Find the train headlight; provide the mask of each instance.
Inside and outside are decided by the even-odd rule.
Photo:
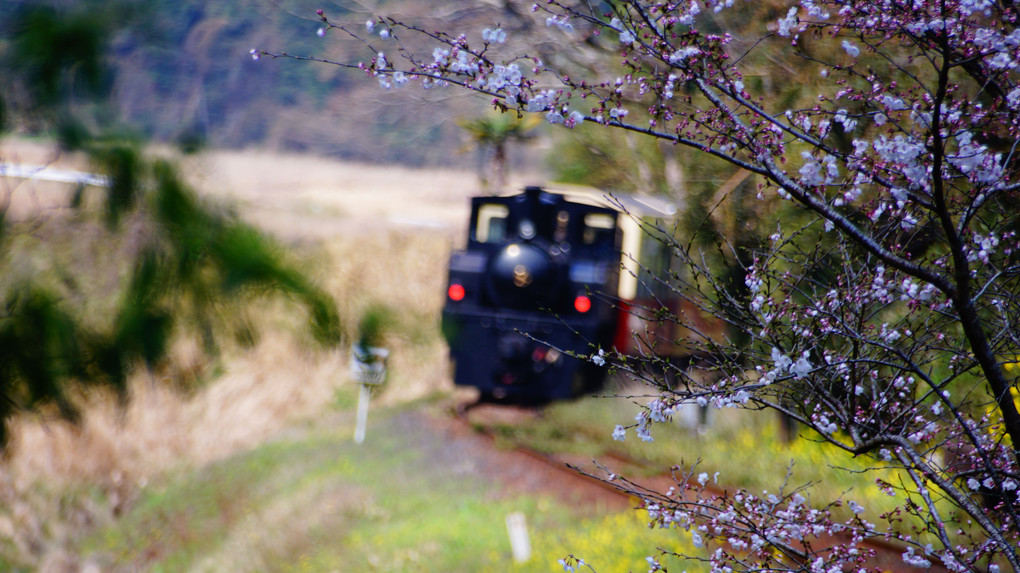
[[[519,234],[522,238],[526,240],[530,240],[534,238],[536,234],[536,230],[534,225],[530,220],[526,220],[520,223],[519,230]]]

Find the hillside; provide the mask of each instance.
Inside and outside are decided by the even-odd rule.
[[[342,159],[409,165],[472,166],[477,157],[463,150],[464,138],[454,120],[486,112],[485,101],[450,92],[428,94],[416,89],[385,91],[354,72],[335,67],[291,61],[252,61],[249,52],[253,47],[342,60],[348,47],[332,38],[317,38],[316,8],[326,8],[334,17],[363,21],[372,17],[374,10],[420,18],[444,4],[436,0],[393,1],[357,4],[306,0],[227,0],[220,2],[161,0],[111,3],[88,0],[80,2],[51,2],[62,9],[81,10],[87,23],[100,29],[110,56],[107,84],[119,122],[159,142],[199,142],[222,149],[260,147],[286,151],[305,151]],[[12,60],[11,31],[17,12],[43,3],[17,0],[0,3],[0,66],[22,71],[36,63]],[[478,30],[501,18],[497,10],[484,6],[442,11],[443,21],[452,26]],[[0,91],[10,102],[19,96],[9,91],[0,73]]]

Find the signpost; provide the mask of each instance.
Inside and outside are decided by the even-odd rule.
[[[352,378],[358,383],[360,387],[356,427],[354,439],[355,443],[360,444],[364,441],[366,428],[371,387],[382,384],[386,375],[386,363],[389,353],[388,349],[373,347],[363,347],[356,343],[352,348],[351,367]]]

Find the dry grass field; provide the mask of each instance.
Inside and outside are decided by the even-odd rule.
[[[27,414],[14,422],[11,455],[0,469],[0,525],[0,541],[7,539],[43,569],[60,570],[62,548],[84,525],[114,518],[150,478],[175,468],[199,466],[257,444],[292,424],[313,418],[334,403],[337,390],[349,384],[347,350],[319,351],[300,338],[284,305],[263,311],[267,328],[256,348],[228,350],[215,365],[206,364],[188,340],[180,340],[175,351],[178,361],[204,371],[211,380],[191,396],[175,393],[166,382],[139,371],[132,383],[132,399],[126,409],[117,406],[113,397],[99,393],[81,397],[87,405],[83,424],[75,428],[44,417]],[[183,171],[203,196],[227,205],[292,248],[336,298],[349,335],[367,308],[382,305],[392,310],[395,320],[386,342],[392,351],[388,384],[377,398],[382,404],[408,400],[449,388],[445,351],[438,329],[448,251],[462,235],[470,195],[477,191],[474,173],[345,163],[313,157],[253,151],[217,152],[179,159]],[[67,184],[0,179],[11,202],[9,215],[20,218],[66,210],[69,188]],[[83,157],[56,154],[46,143],[0,139],[0,162],[88,170]]]

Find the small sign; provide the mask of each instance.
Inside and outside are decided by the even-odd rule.
[[[378,385],[384,381],[386,373],[386,363],[389,353],[387,349],[375,347],[362,347],[356,344],[352,347],[351,374],[356,382],[367,385]]]

